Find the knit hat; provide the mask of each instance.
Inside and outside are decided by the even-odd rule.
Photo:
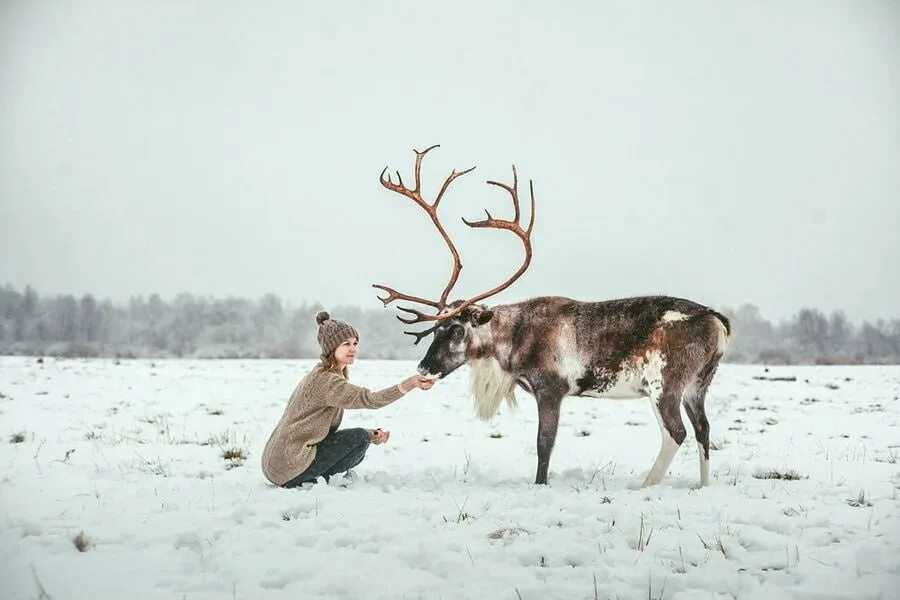
[[[318,325],[318,334],[317,338],[321,351],[321,358],[324,362],[341,343],[350,338],[354,338],[359,339],[359,335],[356,329],[348,323],[331,319],[329,313],[325,311],[320,311],[316,316],[316,321]]]

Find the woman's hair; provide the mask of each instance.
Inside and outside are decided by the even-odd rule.
[[[325,370],[337,373],[341,375],[346,379],[349,379],[349,372],[347,367],[345,366],[342,370],[338,370],[338,364],[333,350],[327,359],[323,360],[319,363],[321,367]]]

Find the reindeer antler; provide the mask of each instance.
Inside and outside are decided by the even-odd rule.
[[[460,171],[454,169],[444,182],[435,200],[431,204],[421,196],[421,166],[424,156],[440,145],[433,145],[422,151],[414,150],[415,156],[414,175],[415,179],[414,188],[409,188],[404,185],[399,171],[396,172],[398,183],[393,183],[390,173],[385,177],[388,167],[384,168],[379,177],[380,183],[387,189],[410,198],[426,212],[445,241],[453,257],[453,268],[449,279],[439,299],[435,301],[403,293],[384,285],[372,284],[376,288],[385,291],[388,295],[384,297],[379,296],[385,307],[396,300],[404,300],[433,307],[439,310],[445,306],[447,297],[457,282],[462,265],[458,251],[437,216],[437,209],[446,191],[455,179],[472,171],[475,167]],[[397,318],[403,322],[409,324],[427,320],[429,316],[413,310],[401,307],[400,309],[416,315],[416,319]],[[404,332],[417,337],[416,344],[424,337],[432,332],[433,328],[420,334],[413,332]]]
[[[450,278],[439,299],[435,301],[402,293],[384,285],[374,284],[372,286],[388,293],[387,297],[379,297],[385,307],[395,300],[405,300],[433,307],[439,311],[437,315],[429,315],[403,306],[398,309],[413,314],[412,318],[396,317],[402,322],[408,324],[430,321],[440,321],[453,317],[472,304],[498,293],[508,287],[523,274],[530,264],[532,253],[530,237],[534,222],[534,208],[535,202],[532,182],[529,182],[531,197],[531,217],[527,228],[523,229],[520,224],[520,210],[517,185],[517,173],[513,165],[513,186],[491,180],[486,183],[506,189],[511,195],[515,213],[513,220],[494,219],[486,210],[487,220],[472,222],[462,219],[471,228],[482,228],[505,229],[511,231],[521,239],[525,248],[525,260],[518,270],[505,282],[491,290],[467,300],[450,310],[446,310],[448,295],[457,282],[462,266],[458,251],[437,216],[437,208],[450,184],[458,177],[472,171],[475,167],[459,172],[454,169],[445,181],[433,203],[430,204],[421,197],[421,165],[424,155],[440,145],[434,145],[421,152],[414,149],[416,155],[414,171],[416,183],[412,189],[405,187],[398,171],[397,174],[398,184],[393,182],[389,174],[385,179],[386,166],[378,179],[385,188],[410,198],[426,211],[447,244],[453,258],[454,264]],[[436,325],[422,332],[403,332],[416,337],[416,344],[435,330]]]
[[[461,311],[468,306],[494,295],[507,288],[523,274],[530,264],[532,253],[531,241],[530,239],[535,217],[535,201],[533,189],[533,181],[529,180],[529,188],[531,201],[530,210],[530,219],[527,228],[523,230],[520,224],[520,210],[517,185],[517,173],[513,164],[513,183],[512,187],[497,181],[487,181],[488,184],[503,188],[511,194],[515,215],[512,221],[493,218],[486,209],[485,212],[487,219],[475,222],[463,221],[471,228],[482,228],[505,229],[513,232],[523,243],[525,250],[525,258],[519,269],[506,281],[489,291],[468,300],[454,309],[454,313],[447,316],[441,315],[441,318],[448,318]]]

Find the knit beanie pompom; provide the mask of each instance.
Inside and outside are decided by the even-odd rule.
[[[321,311],[316,314],[316,321],[317,325],[321,325],[326,320],[330,319],[330,314],[326,311]]]

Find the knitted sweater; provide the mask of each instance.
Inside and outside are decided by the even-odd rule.
[[[279,422],[266,443],[262,457],[262,470],[268,481],[280,486],[295,478],[306,470],[316,455],[316,445],[340,425],[344,409],[375,409],[388,405],[404,395],[397,385],[375,392],[352,384],[341,375],[317,365],[297,385]]]

